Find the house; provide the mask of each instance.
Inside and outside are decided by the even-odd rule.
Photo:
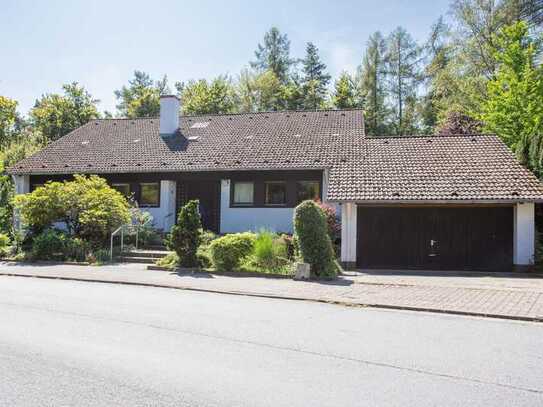
[[[335,205],[342,217],[341,259],[347,267],[494,270],[528,267],[533,264],[535,239],[534,204],[543,200],[543,187],[536,177],[521,165],[507,147],[493,135],[384,138],[365,137],[362,110],[302,111],[190,116],[179,116],[180,102],[176,96],[162,96],[159,118],[93,120],[9,169],[15,181],[17,193],[25,193],[48,180],[63,180],[75,173],[100,174],[122,193],[134,195],[140,206],[152,214],[156,227],[168,231],[174,223],[180,206],[189,199],[199,198],[204,227],[223,234],[264,228],[282,232],[292,232],[293,209],[301,200],[317,198]]]

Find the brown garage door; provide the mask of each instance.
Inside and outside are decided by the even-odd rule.
[[[358,266],[364,268],[390,268],[450,270],[490,270],[495,271],[508,270],[512,267],[513,247],[513,207],[472,207],[468,208],[456,207],[452,208],[438,207],[433,208],[411,207],[394,208],[384,207],[358,207],[357,256]]]

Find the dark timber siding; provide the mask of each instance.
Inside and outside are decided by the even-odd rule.
[[[358,207],[358,233],[357,252],[358,266],[364,268],[416,269],[447,270],[488,270],[495,271],[510,270],[512,266],[513,246],[513,207],[500,207]]]

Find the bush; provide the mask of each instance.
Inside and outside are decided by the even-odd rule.
[[[242,261],[252,252],[255,240],[255,234],[247,232],[245,233],[229,234],[212,241],[210,245],[211,259],[215,268],[220,271],[232,271],[238,269]]]
[[[32,259],[41,260],[60,259],[64,259],[65,255],[66,241],[66,234],[57,230],[49,229],[37,235],[33,238],[31,255]]]
[[[0,257],[4,257],[8,254],[9,250],[10,240],[9,236],[6,234],[0,233]]]
[[[323,212],[326,220],[327,231],[333,245],[340,238],[341,234],[341,227],[338,221],[336,211],[334,207],[324,203],[320,201],[316,201],[317,204]]]
[[[327,228],[325,215],[320,207],[314,201],[304,201],[295,208],[294,221],[295,234],[300,256],[302,261],[310,264],[312,274],[318,277],[334,277],[337,272],[337,266],[334,260],[334,253],[331,241],[327,232]]]
[[[56,222],[64,222],[70,235],[87,240],[95,245],[99,245],[107,241],[112,230],[130,221],[129,204],[122,194],[110,187],[104,179],[97,176],[74,175],[74,181],[54,182],[48,182],[44,186],[36,188],[33,192],[15,197],[15,205],[20,211],[23,222],[34,231],[38,233],[50,227]]]
[[[202,234],[200,216],[198,210],[198,200],[191,200],[184,206],[181,209],[178,216],[177,224],[172,227],[171,231],[166,240],[167,247],[176,252],[179,258],[179,264],[183,267],[198,267],[197,251],[201,241]]]
[[[179,264],[179,259],[178,255],[174,252],[172,252],[163,257],[156,260],[155,264],[159,266],[166,267],[169,269],[175,269]]]
[[[252,259],[255,265],[266,270],[273,271],[285,266],[288,262],[287,255],[287,247],[284,240],[267,231],[262,231],[257,236],[255,240],[252,255]]]
[[[288,260],[290,261],[294,261],[296,256],[296,245],[294,237],[290,235],[286,234],[281,234],[280,239],[284,242],[286,250],[286,255]]]
[[[87,260],[88,253],[90,252],[90,247],[89,243],[80,238],[74,238],[66,237],[64,245],[63,253],[66,258],[74,261],[83,262]]]

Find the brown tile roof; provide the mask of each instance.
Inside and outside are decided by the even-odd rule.
[[[163,139],[159,134],[159,119],[116,119],[92,121],[51,144],[42,151],[14,165],[9,172],[16,174],[36,173],[45,174],[58,174],[78,172],[89,173],[106,173],[172,171],[324,168],[333,164],[337,157],[364,138],[362,111],[358,110],[345,111],[281,112],[223,115],[188,116],[180,118],[181,133],[170,139]]]
[[[469,136],[408,137],[396,138],[367,138],[349,158],[348,162],[332,167],[329,176],[329,199],[335,201],[460,201],[464,200],[489,201],[543,200],[543,185],[534,175],[520,164],[509,149],[495,136],[489,135]]]
[[[186,116],[180,118],[181,132],[170,140],[159,137],[159,119],[113,119],[92,121],[55,142],[42,151],[18,163],[8,170],[13,174],[120,173],[135,172],[165,172],[303,169],[330,169],[328,195],[331,201],[497,200],[502,201],[529,200],[543,200],[543,186],[530,172],[520,165],[508,148],[496,136],[462,136],[383,138],[364,138],[362,110],[331,111],[310,112],[280,112],[222,115]]]

